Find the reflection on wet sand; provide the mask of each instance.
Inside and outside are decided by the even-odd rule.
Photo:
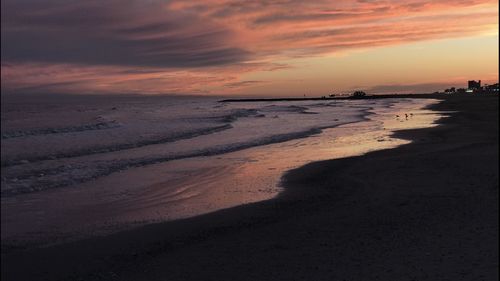
[[[273,198],[282,190],[279,183],[284,172],[314,161],[347,157],[363,154],[371,151],[392,148],[409,142],[391,137],[393,130],[417,128],[434,126],[434,122],[442,116],[437,113],[422,109],[426,105],[436,101],[427,100],[412,104],[412,108],[393,108],[376,109],[367,121],[349,124],[325,130],[320,134],[302,139],[252,148],[216,156],[189,158],[132,169],[104,177],[92,182],[83,183],[72,189],[61,189],[13,197],[2,198],[2,236],[4,240],[14,237],[21,240],[30,240],[42,243],[68,237],[72,239],[89,235],[96,235],[151,222],[185,218],[239,205]]]

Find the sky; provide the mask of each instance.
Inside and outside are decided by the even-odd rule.
[[[317,96],[361,90],[371,93],[411,93],[430,92],[452,86],[465,87],[467,80],[480,79],[487,84],[498,82],[499,50],[498,1],[484,0],[337,0],[333,1],[271,0],[240,1],[218,0],[208,1],[184,0],[180,1],[141,0],[78,1],[72,0],[1,0],[1,93],[140,94],[234,95],[239,96]]]

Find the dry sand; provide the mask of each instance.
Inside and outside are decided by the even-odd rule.
[[[278,199],[243,206],[189,219],[152,225],[107,236],[39,249],[19,249],[2,246],[2,280],[498,280],[498,97],[449,96],[435,108],[442,111],[458,111],[442,121],[443,125],[435,128],[397,132],[398,137],[413,139],[414,143],[394,149],[370,153],[364,156],[312,163],[288,173],[285,178],[285,192]]]

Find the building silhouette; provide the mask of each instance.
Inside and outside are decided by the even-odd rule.
[[[469,80],[468,83],[468,87],[466,88],[458,88],[452,87],[444,90],[445,95],[446,94],[463,93],[486,94],[496,94],[500,93],[499,88],[499,83],[491,84],[490,85],[486,84],[483,86],[481,86],[481,80],[476,81],[474,80]]]
[[[477,90],[481,89],[481,80],[476,81],[474,80],[469,80],[468,83],[468,89],[471,90]]]
[[[486,85],[483,87],[486,92],[493,93],[498,93],[499,91],[499,83],[495,83],[497,84],[487,85]]]

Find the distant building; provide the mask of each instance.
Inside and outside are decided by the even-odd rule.
[[[498,83],[489,85],[487,83],[483,86],[481,86],[481,80],[475,81],[476,80],[471,80],[467,82],[469,83],[467,88],[458,88],[452,87],[444,90],[445,95],[446,94],[452,94],[456,93],[459,94],[464,93],[485,94],[498,94],[499,92],[499,85]]]
[[[487,85],[486,85],[482,88],[484,88],[484,91],[491,93],[499,93],[499,83],[495,83],[497,84]]]
[[[480,90],[481,88],[481,80],[476,81],[474,80],[469,80],[468,83],[468,90],[473,90],[471,91]]]
[[[451,94],[456,92],[456,88],[454,87],[450,87],[452,88],[447,89],[446,88],[444,92],[448,94]]]

